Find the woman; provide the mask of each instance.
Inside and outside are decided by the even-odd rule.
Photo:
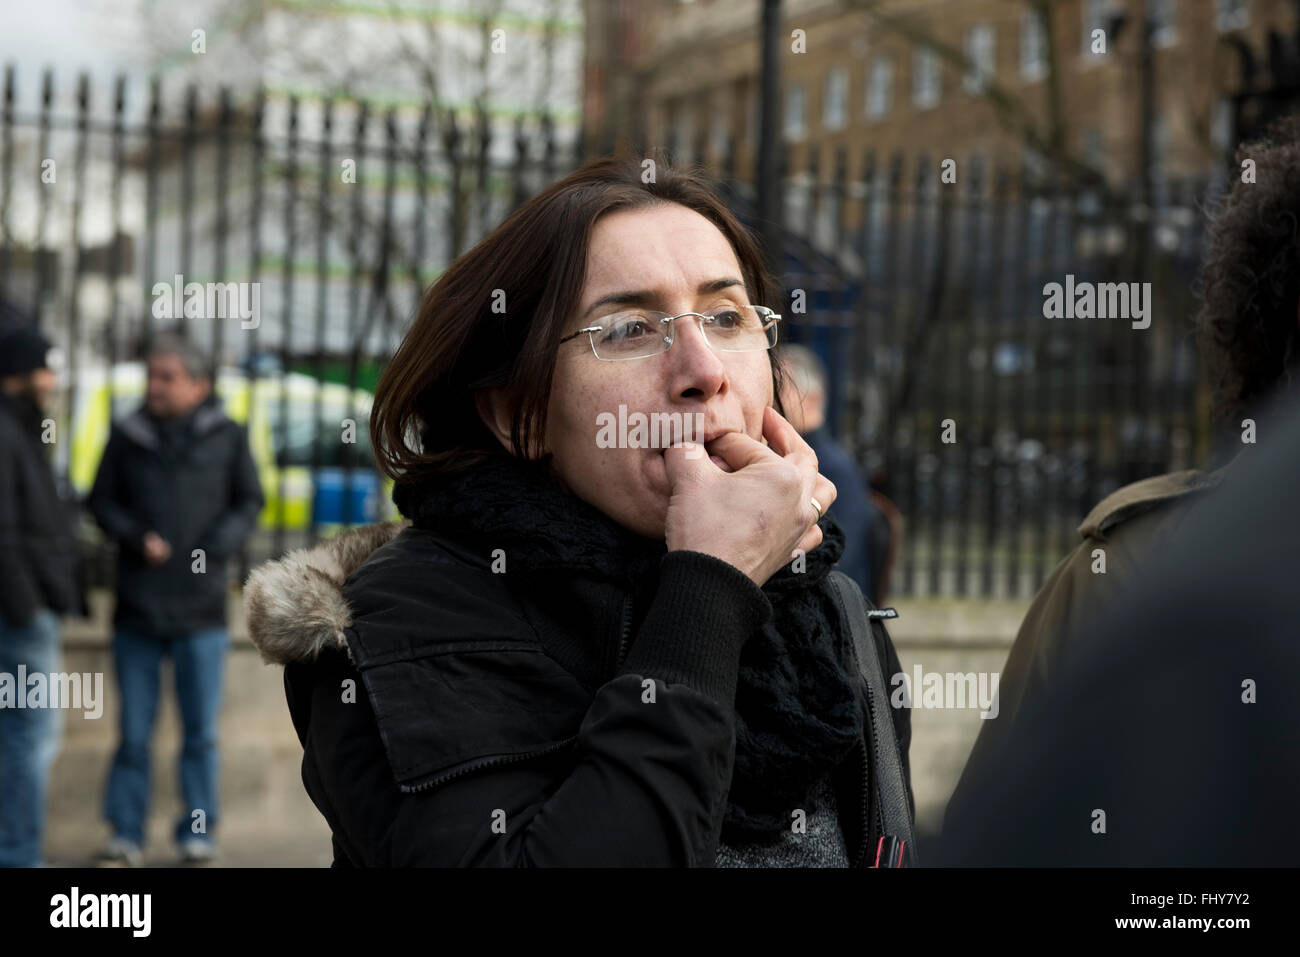
[[[871,759],[870,705],[829,574],[844,538],[825,512],[836,496],[810,449],[776,409],[774,288],[753,241],[702,178],[660,165],[654,182],[643,183],[639,159],[594,161],[541,193],[447,270],[431,290],[378,386],[370,430],[407,524],[367,527],[257,570],[246,589],[250,631],[267,660],[284,663],[289,708],[304,749],[304,784],[333,831],[336,866],[461,865],[871,866],[881,845],[863,780]],[[635,428],[638,415],[675,426],[657,443]],[[902,710],[894,716],[904,773],[911,725]],[[902,670],[885,637],[886,674]]]

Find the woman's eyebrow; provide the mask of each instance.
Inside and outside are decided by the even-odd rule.
[[[612,292],[595,300],[583,313],[584,319],[601,306],[614,304],[619,305],[646,305],[655,302],[660,296],[659,292],[647,290]],[[736,286],[744,287],[744,281],[731,276],[702,282],[697,288],[698,295],[706,295]]]

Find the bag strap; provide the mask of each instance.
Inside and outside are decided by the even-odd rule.
[[[912,818],[899,748],[885,684],[882,655],[877,645],[873,624],[883,632],[883,626],[869,614],[869,603],[854,581],[842,572],[832,571],[829,576],[851,629],[858,665],[868,689],[868,705],[873,747],[868,749],[877,803],[884,829],[876,849],[875,866],[915,866],[916,858]],[[876,617],[897,617],[886,610],[876,612]]]

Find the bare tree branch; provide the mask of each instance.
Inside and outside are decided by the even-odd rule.
[[[1047,50],[1047,118],[1045,126],[1037,120],[1024,96],[997,82],[993,76],[984,76],[981,97],[990,103],[1003,127],[1070,177],[1099,184],[1104,184],[1104,172],[1070,152],[1061,87],[1061,56],[1051,25],[1051,0],[1008,0],[1024,9],[1038,14],[1044,26]],[[962,50],[937,37],[929,26],[914,15],[890,13],[884,10],[885,0],[848,0],[848,5],[865,14],[883,29],[915,45],[929,49],[964,75],[975,71],[977,66]]]

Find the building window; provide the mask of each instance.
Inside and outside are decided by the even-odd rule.
[[[1105,157],[1105,141],[1102,129],[1094,127],[1083,131],[1081,135],[1081,155],[1084,162],[1093,170],[1099,173],[1104,173]]]
[[[1031,185],[1041,185],[1046,179],[1048,168],[1047,160],[1042,153],[1032,146],[1026,146],[1022,152],[1022,176],[1024,181]]]
[[[724,93],[719,93],[713,105],[710,134],[711,142],[711,150],[714,156],[720,161],[726,156],[731,130],[731,113],[728,100]]]
[[[672,147],[674,155],[682,162],[688,162],[692,159],[693,139],[693,131],[692,112],[685,100],[678,105],[675,112],[672,137]]]
[[[992,24],[977,24],[967,29],[965,35],[965,54],[967,62],[967,70],[963,80],[964,89],[970,94],[981,94],[987,89],[995,69],[995,32]]]
[[[1248,26],[1250,21],[1249,6],[1249,0],[1215,0],[1215,23],[1218,30],[1223,32],[1242,29]]]
[[[1109,0],[1084,0],[1082,7],[1083,16],[1082,27],[1082,54],[1087,59],[1098,59],[1105,55],[1093,52],[1093,34],[1097,29],[1105,33],[1105,50],[1109,51],[1111,41],[1109,20],[1112,14]]]
[[[847,68],[841,66],[831,69],[826,78],[823,114],[823,126],[829,130],[842,129],[847,123],[848,75]]]
[[[787,139],[795,140],[802,139],[806,132],[804,111],[805,107],[805,92],[802,84],[792,84],[787,89],[786,97],[784,131]]]
[[[1047,37],[1045,25],[1039,9],[1030,9],[1024,13],[1021,20],[1020,61],[1021,74],[1024,79],[1031,81],[1041,79],[1047,73]]]
[[[1153,182],[1161,182],[1165,179],[1168,167],[1169,147],[1169,125],[1166,113],[1156,113],[1151,131],[1151,148],[1149,174]]]
[[[913,52],[913,103],[919,109],[931,108],[938,104],[940,97],[940,63],[938,55],[932,48],[918,45]]]
[[[870,68],[866,101],[866,115],[872,119],[880,119],[890,112],[892,105],[894,74],[892,59],[882,57],[873,61]]]
[[[1216,151],[1222,156],[1229,154],[1232,145],[1234,120],[1233,113],[1233,105],[1230,99],[1224,97],[1216,100],[1213,109],[1211,120],[1211,142]]]
[[[1155,46],[1162,47],[1169,46],[1176,42],[1177,37],[1176,22],[1176,0],[1146,0],[1146,7],[1147,15],[1152,31],[1152,41]]]

